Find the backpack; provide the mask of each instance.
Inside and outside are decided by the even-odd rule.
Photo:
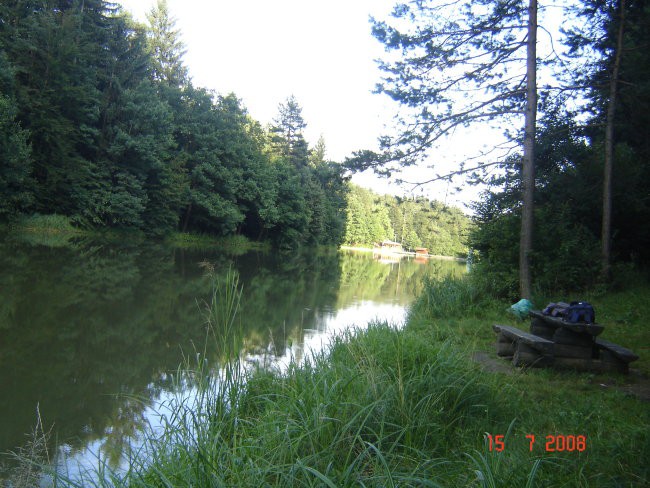
[[[566,317],[566,310],[571,306],[567,303],[563,302],[559,302],[555,303],[549,303],[546,308],[544,308],[542,312],[544,315],[548,315],[553,317],[562,318]]]
[[[595,323],[595,312],[591,304],[587,302],[582,302],[574,301],[569,304],[564,302],[550,303],[547,306],[542,312],[543,314],[562,319],[568,322],[575,323],[581,322],[586,323]]]
[[[568,308],[566,308],[565,320],[572,323],[582,322],[587,323],[595,323],[595,312],[591,304],[587,302],[576,302],[571,302]]]

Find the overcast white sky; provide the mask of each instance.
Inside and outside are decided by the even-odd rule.
[[[312,146],[322,133],[325,139],[329,158],[341,162],[355,150],[376,148],[378,139],[399,108],[384,95],[376,95],[371,92],[381,76],[374,60],[383,55],[382,45],[370,34],[369,15],[384,19],[397,0],[168,0],[170,15],[175,18],[187,51],[185,62],[195,85],[215,90],[223,95],[233,91],[242,100],[252,117],[264,124],[271,122],[277,113],[278,105],[293,93],[303,108],[303,116],[307,124],[306,138]],[[443,172],[450,162],[458,160],[458,152],[481,146],[475,131],[459,135],[444,151],[439,151],[432,156],[437,172]],[[477,196],[474,188],[455,194],[451,191],[454,185],[439,183],[423,189],[426,196],[459,206]],[[381,191],[403,195],[406,191],[368,174],[355,175],[354,182]],[[156,0],[117,0],[137,19],[143,21]],[[403,179],[423,180],[433,176],[433,171],[422,168],[412,170]]]
[[[385,98],[370,93],[380,76],[374,60],[382,54],[382,47],[370,36],[369,14],[382,15],[391,8],[394,0],[330,0],[324,1],[302,0],[167,0],[171,15],[175,17],[187,50],[185,61],[195,85],[213,89],[224,94],[233,92],[243,100],[251,115],[262,123],[271,122],[277,113],[278,105],[293,93],[303,108],[303,116],[308,124],[306,137],[313,145],[322,132],[327,144],[329,155],[333,160],[341,160],[355,149],[374,145],[385,118]],[[156,0],[121,0],[121,4],[140,21]]]

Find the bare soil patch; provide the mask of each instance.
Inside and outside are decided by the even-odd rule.
[[[617,376],[613,382],[611,376],[603,375],[595,375],[592,383],[599,386],[604,389],[609,388],[617,390],[629,395],[634,396],[646,402],[650,402],[650,378],[649,378],[633,368],[627,376]],[[479,364],[486,371],[507,374],[513,374],[518,370],[509,361],[499,358],[492,353],[484,351],[475,351],[472,356],[473,361]]]

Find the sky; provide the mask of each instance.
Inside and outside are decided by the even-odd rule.
[[[263,124],[272,123],[278,112],[278,106],[293,94],[303,109],[302,115],[307,125],[305,136],[312,147],[322,134],[325,140],[328,159],[341,162],[354,151],[361,149],[377,149],[377,140],[390,125],[399,107],[386,96],[371,93],[381,76],[375,60],[383,56],[383,47],[370,33],[369,15],[381,19],[388,17],[396,0],[168,0],[169,13],[175,20],[187,50],[184,60],[194,84],[224,94],[233,92],[240,98],[252,117]],[[412,186],[398,187],[393,182],[377,178],[370,173],[354,175],[353,181],[381,193],[404,195],[419,194],[460,207],[478,197],[478,190],[473,187],[454,193],[455,184],[439,183],[413,190]],[[421,181],[433,177],[435,173],[453,170],[453,163],[469,151],[474,152],[491,137],[473,132],[459,133],[431,158],[436,165],[436,172],[424,166],[412,169],[402,176],[404,180]],[[143,21],[156,0],[116,0],[138,20]]]

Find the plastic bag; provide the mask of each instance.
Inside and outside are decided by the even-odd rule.
[[[511,306],[509,310],[517,317],[522,320],[526,319],[528,316],[530,311],[533,307],[532,302],[527,299],[522,299]]]

